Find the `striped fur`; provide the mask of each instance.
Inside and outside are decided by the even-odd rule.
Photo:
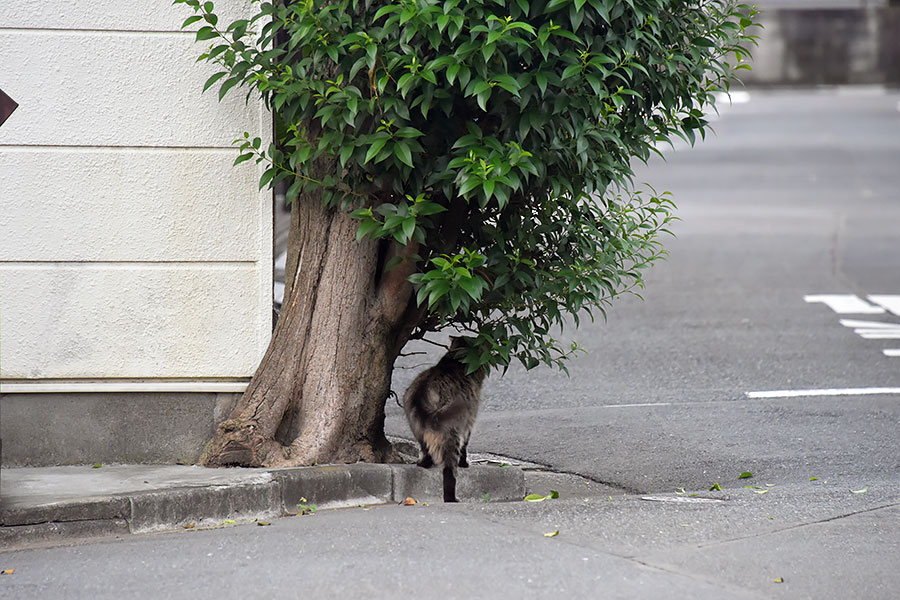
[[[457,467],[467,467],[467,446],[480,404],[481,387],[487,373],[483,368],[467,376],[465,366],[455,357],[456,351],[465,346],[464,338],[453,338],[449,351],[436,365],[419,374],[404,394],[403,405],[411,430],[420,445],[421,455],[418,465],[427,468],[436,463],[442,467],[444,502],[457,502],[456,491]]]

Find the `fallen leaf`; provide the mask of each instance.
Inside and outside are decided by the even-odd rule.
[[[819,479],[816,477],[810,477],[810,481],[816,481]]]
[[[752,478],[753,476],[754,475],[750,472],[747,471],[743,472],[739,475],[738,479],[743,479]]]
[[[260,526],[269,526],[272,524],[269,522],[261,521],[257,521],[257,525]]]
[[[15,569],[6,569],[8,570],[3,570],[1,573],[4,575],[10,575],[14,573],[15,571]]]
[[[675,493],[679,495],[686,495],[686,491],[685,488],[681,487],[683,488],[678,488]]]
[[[770,490],[768,489],[764,489],[766,490],[754,490],[754,493],[759,494],[765,494],[769,492]]]
[[[765,483],[766,487],[774,487],[777,485],[775,484]]]
[[[865,493],[869,490],[867,489],[869,488],[865,487],[859,490],[851,490],[851,492],[855,494],[860,494]]]
[[[102,463],[98,462],[92,465],[92,468],[98,469],[96,468],[102,468]]]
[[[418,503],[417,502],[417,501],[411,497],[407,497],[404,501],[403,504],[406,506],[412,506]]]
[[[774,579],[773,578],[773,583],[783,583],[784,581],[785,580],[781,577],[778,578]]]
[[[538,494],[531,494],[527,496],[522,500],[532,502],[540,502],[549,499],[555,499],[559,498],[559,493],[554,490],[550,490],[549,494],[545,496]]]
[[[721,491],[722,489],[719,483],[717,481],[710,489],[709,487],[709,491]]]
[[[234,520],[228,519],[229,520],[224,520],[222,523],[222,525],[230,525],[238,523]]]
[[[559,534],[559,530],[557,530],[555,531],[542,534],[545,536],[543,537],[554,537],[558,535]]]
[[[183,528],[187,529],[191,529],[195,527],[195,523],[187,523],[183,525]]]

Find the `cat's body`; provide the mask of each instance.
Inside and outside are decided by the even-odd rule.
[[[480,369],[471,374],[466,375],[466,366],[455,357],[456,351],[465,346],[461,338],[454,338],[448,352],[437,364],[418,375],[406,391],[402,403],[411,429],[420,446],[421,456],[418,465],[427,468],[436,463],[442,467],[444,502],[456,502],[456,481],[457,467],[468,467],[467,456],[467,445],[479,409],[482,383],[487,374],[486,369]]]

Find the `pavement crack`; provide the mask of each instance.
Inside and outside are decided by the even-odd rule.
[[[696,545],[696,549],[705,549],[736,542],[765,537],[786,532],[836,521],[847,518],[890,508],[900,507],[900,503],[890,503],[862,510],[850,512],[812,521],[797,524],[782,528],[759,533],[721,540],[713,541]]]

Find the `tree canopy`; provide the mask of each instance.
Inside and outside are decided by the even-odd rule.
[[[221,66],[203,89],[218,85],[219,97],[240,86],[261,97],[277,116],[276,141],[268,147],[248,132],[238,142],[241,152],[235,163],[254,160],[268,163],[261,186],[288,179],[290,199],[316,191],[328,205],[351,213],[359,222],[358,236],[390,240],[409,249],[384,265],[389,270],[402,260],[415,262],[410,279],[422,312],[411,338],[450,327],[469,333],[468,368],[505,367],[516,358],[528,369],[543,363],[560,366],[576,348],[558,343],[553,332],[581,313],[603,312],[613,297],[642,285],[642,271],[665,253],[658,239],[673,217],[673,204],[667,195],[632,185],[632,160],[646,161],[660,144],[680,138],[692,143],[709,128],[703,110],[715,104],[715,92],[727,91],[754,41],[754,8],[729,0],[371,0],[311,0],[258,2],[256,16],[221,25],[212,2],[175,0],[196,11],[183,26],[199,25],[196,38],[211,45],[201,58]]]

